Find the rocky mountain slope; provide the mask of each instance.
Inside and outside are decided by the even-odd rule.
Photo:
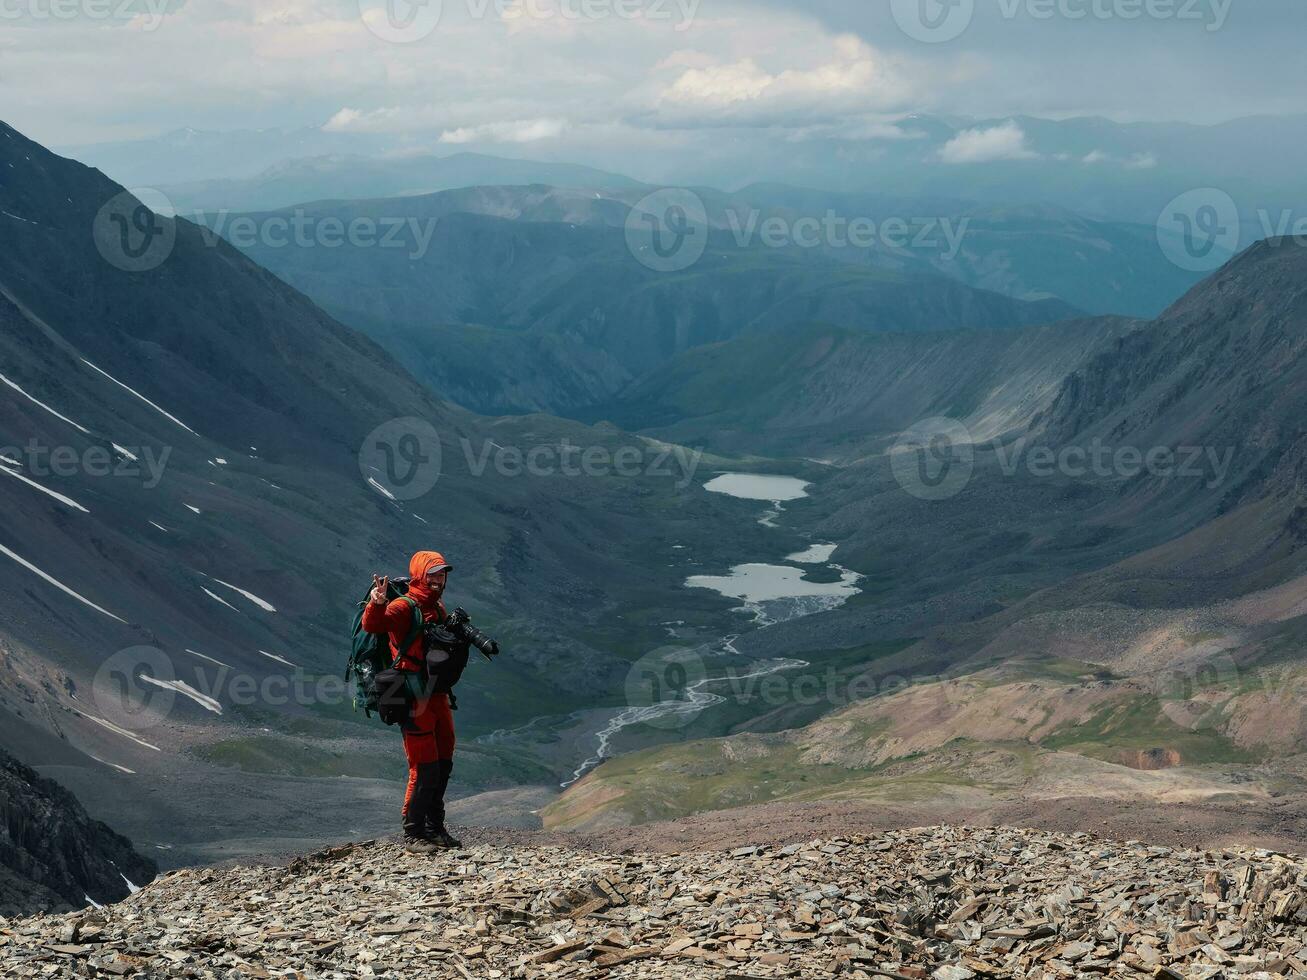
[[[850,462],[883,448],[920,419],[943,416],[965,418],[970,429],[981,439],[1027,429],[1047,408],[1067,376],[1142,322],[1100,317],[1015,330],[873,335],[817,324],[702,347],[682,354],[587,414],[674,441],[775,456],[794,455],[816,456]]]
[[[120,900],[155,877],[155,864],[137,853],[129,842],[102,823],[91,819],[77,800],[57,783],[44,778],[0,749],[0,917],[83,908],[92,901],[103,905]]]
[[[1135,977],[1291,976],[1307,971],[1307,863],[1292,855],[1246,850],[1196,851],[1030,831],[940,826],[680,855],[586,852],[558,846],[480,846],[432,857],[407,854],[388,843],[369,843],[324,851],[281,868],[238,868],[173,872],[116,907],[74,915],[0,922],[0,975],[67,977],[107,974],[126,977],[275,976],[289,970],[309,980],[355,974],[403,978],[448,975],[667,977],[716,973],[737,977],[896,977],[962,980],[978,976],[1065,977],[1091,975]]]

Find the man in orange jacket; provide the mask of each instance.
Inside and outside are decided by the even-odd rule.
[[[404,747],[410,771],[403,811],[403,826],[406,843],[417,849],[462,847],[446,830],[444,797],[453,768],[455,734],[449,693],[425,691],[414,705],[411,717],[403,732]],[[363,629],[373,634],[388,634],[396,668],[426,676],[425,645],[421,631],[408,650],[400,649],[413,628],[414,606],[403,597],[386,604],[388,579],[374,575],[374,587],[362,621]],[[442,623],[448,615],[441,600],[451,567],[439,552],[418,552],[410,562],[410,582],[407,597],[416,603],[425,623]]]

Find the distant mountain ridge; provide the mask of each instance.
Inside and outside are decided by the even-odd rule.
[[[630,251],[623,226],[632,206],[604,195],[540,187],[472,189],[407,199],[311,205],[271,214],[205,216],[216,230],[296,220],[311,226],[402,217],[430,233],[417,249],[285,247],[265,240],[241,241],[247,254],[343,320],[371,334],[396,355],[422,365],[423,378],[463,406],[491,414],[545,411],[569,415],[606,401],[627,384],[686,350],[740,336],[774,332],[798,323],[820,321],[864,332],[1009,328],[1073,317],[1075,308],[1053,297],[1022,302],[942,275],[924,262],[867,264],[839,259],[827,251],[738,244],[731,230],[711,230],[704,255],[688,269],[669,274],[649,267]]]
[[[1045,201],[1097,220],[1154,225],[1168,202],[1187,189],[1215,187],[1233,196],[1248,227],[1243,246],[1270,233],[1257,234],[1257,210],[1298,210],[1304,195],[1303,178],[1291,163],[1303,154],[1304,117],[1248,117],[1210,125],[1167,122],[1118,122],[1095,116],[1055,120],[1031,116],[972,118],[911,114],[890,122],[905,138],[816,138],[785,143],[785,153],[767,152],[765,132],[707,154],[692,140],[659,156],[660,172],[650,173],[646,161],[625,159],[616,151],[594,164],[609,175],[636,171],[643,183],[725,187],[740,193],[757,184],[782,184],[841,192],[968,201],[975,208]],[[306,127],[300,129],[223,132],[184,130],[149,139],[63,148],[59,151],[92,164],[128,186],[177,186],[216,180],[210,186],[178,189],[187,206],[265,209],[328,197],[353,199],[422,191],[420,180],[404,179],[402,159],[443,149],[428,136],[371,134]],[[396,163],[361,164],[357,179],[350,178],[344,193],[295,192],[282,200],[274,178],[272,197],[263,197],[258,174],[292,160],[326,156],[395,159]],[[961,133],[1015,125],[1025,137],[1019,157],[948,163],[942,151]],[[542,169],[567,165],[538,163],[535,178],[500,181],[490,177],[496,167],[510,165],[501,146],[471,144],[464,149],[498,157],[486,160],[485,173],[465,183],[567,183],[548,178]]]

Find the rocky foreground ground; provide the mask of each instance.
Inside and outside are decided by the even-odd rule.
[[[1307,861],[1268,851],[1194,851],[1027,830],[939,827],[680,855],[605,854],[544,845],[512,847],[476,846],[432,856],[411,854],[389,841],[332,849],[285,866],[174,871],[116,906],[71,915],[0,921],[0,977],[99,977],[333,980],[349,978],[673,977],[778,978],[905,976],[915,978],[1137,976],[1172,978],[1307,976]]]

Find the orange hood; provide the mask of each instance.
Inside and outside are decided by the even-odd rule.
[[[409,595],[420,603],[423,603],[432,596],[426,585],[425,578],[430,571],[442,568],[452,569],[441,553],[432,551],[423,551],[414,554],[410,562],[409,571],[410,578]]]

